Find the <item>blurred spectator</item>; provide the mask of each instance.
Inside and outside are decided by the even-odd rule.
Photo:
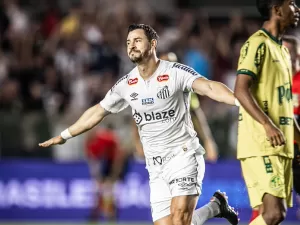
[[[60,17],[59,12],[55,5],[48,5],[46,10],[43,15],[43,18],[41,22],[41,32],[44,38],[46,39],[50,37],[58,27],[60,21]]]
[[[23,142],[22,140],[23,136],[22,127],[22,107],[21,102],[19,96],[19,83],[15,80],[9,79],[5,79],[0,86],[0,143],[0,147],[1,157],[18,157],[22,155],[23,146]]]
[[[91,214],[90,219],[91,220],[96,222],[99,218],[99,214],[110,220],[116,220],[116,215],[115,200],[113,194],[113,189],[114,183],[118,180],[122,178],[125,173],[126,169],[126,161],[128,156],[121,150],[118,139],[111,124],[106,127],[98,128],[89,133],[86,144],[86,155],[90,170],[91,175],[95,182],[98,190],[94,207]]]

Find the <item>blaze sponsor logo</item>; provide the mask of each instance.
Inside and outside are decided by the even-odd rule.
[[[159,82],[168,81],[169,79],[169,75],[165,74],[166,75],[160,75],[157,77],[157,81]]]
[[[133,115],[133,119],[135,120],[136,124],[140,124],[142,122],[143,118],[140,113],[135,110],[135,113]]]
[[[128,85],[133,85],[137,83],[138,83],[138,78],[133,78],[135,79],[129,79],[128,81]]]
[[[133,115],[133,119],[135,120],[136,124],[140,124],[144,119],[146,122],[155,121],[161,121],[161,123],[168,123],[176,121],[175,110],[171,109],[172,110],[160,112],[156,112],[144,113],[142,114],[136,111],[135,111]]]

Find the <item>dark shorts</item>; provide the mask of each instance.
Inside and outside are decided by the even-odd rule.
[[[113,160],[105,159],[98,160],[94,159],[90,160],[89,161],[89,166],[91,174],[92,177],[98,179],[106,179],[111,177],[112,173],[114,161]],[[118,178],[121,180],[123,180],[126,173],[127,173],[129,164],[129,158],[125,158],[124,161],[123,168],[122,168]]]
[[[294,189],[296,192],[296,193],[300,195],[300,150],[298,145],[296,144],[294,144],[294,151],[293,168],[294,184]]]

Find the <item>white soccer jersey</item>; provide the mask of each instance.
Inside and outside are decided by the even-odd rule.
[[[148,80],[144,80],[139,74],[137,66],[127,75],[119,79],[100,103],[104,109],[112,113],[116,113],[131,105],[133,117],[138,127],[139,133],[146,157],[153,157],[169,151],[175,147],[181,146],[196,139],[197,143],[195,149],[201,147],[192,123],[190,113],[190,91],[192,91],[192,84],[195,79],[202,77],[193,69],[185,65],[168,61],[160,60],[159,66],[155,72]]]

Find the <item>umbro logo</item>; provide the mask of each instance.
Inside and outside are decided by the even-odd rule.
[[[133,92],[130,96],[131,98],[131,102],[132,101],[138,100],[137,95],[138,97],[138,94],[134,92],[134,94]]]
[[[277,59],[272,59],[272,62],[281,62]]]

